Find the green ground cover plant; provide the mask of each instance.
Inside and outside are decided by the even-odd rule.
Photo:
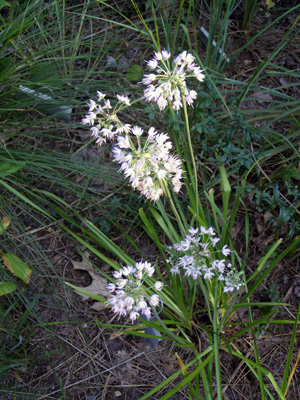
[[[212,1],[201,3],[181,0],[177,2],[151,1],[146,3],[126,2],[27,2],[1,3],[1,101],[2,129],[0,151],[1,164],[13,172],[1,174],[1,217],[9,218],[11,225],[1,236],[4,252],[17,254],[33,271],[28,288],[22,286],[1,300],[1,330],[5,344],[1,357],[1,376],[6,384],[2,395],[46,398],[106,398],[111,398],[108,375],[91,339],[91,332],[102,342],[102,333],[115,331],[112,341],[119,337],[131,349],[130,336],[145,338],[155,349],[168,344],[175,350],[175,365],[167,377],[164,371],[152,389],[146,387],[133,393],[121,388],[124,398],[188,398],[192,399],[235,398],[221,362],[233,360],[244,365],[251,376],[256,398],[296,398],[300,388],[295,374],[299,357],[295,352],[300,307],[289,299],[295,293],[270,284],[281,268],[292,282],[298,275],[299,233],[299,70],[279,61],[296,46],[299,35],[298,5],[279,10],[272,6],[270,20],[249,36],[231,30],[235,13],[243,14],[237,2]],[[265,361],[260,341],[277,332],[287,334],[289,347],[284,354],[280,372],[274,374],[270,361]],[[93,282],[106,286],[89,295],[87,276],[62,267],[87,250],[91,256]],[[273,44],[252,66],[245,80],[239,70],[243,61],[248,61],[254,46],[260,46],[283,23],[283,27]],[[34,378],[27,385],[12,377],[26,375],[47,364],[53,372],[45,371],[41,379]],[[96,316],[71,288],[102,303]],[[70,376],[58,374],[58,365],[67,366],[70,359],[79,372],[69,384]],[[87,378],[85,368],[77,368],[79,357],[88,358],[93,378]],[[75,328],[85,346],[82,351],[71,333]],[[92,380],[96,386],[80,391],[80,383]],[[31,348],[35,336],[46,338]],[[206,40],[200,33],[202,25],[208,33]],[[246,352],[240,344],[244,341],[250,344]],[[64,261],[58,266],[55,261],[58,254]],[[56,381],[52,388],[48,376]],[[113,151],[108,142],[114,139]],[[228,31],[236,41],[228,39]]]

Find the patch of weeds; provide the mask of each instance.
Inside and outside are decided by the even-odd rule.
[[[106,211],[104,215],[98,216],[91,220],[92,223],[103,232],[106,236],[111,237],[112,235],[112,228],[116,225],[118,220],[125,219],[128,215],[132,221],[132,217],[136,218],[138,211],[143,205],[143,200],[138,192],[130,192],[124,197],[123,195],[113,196],[110,201],[106,203]]]
[[[156,112],[155,105],[151,104],[150,105],[146,107],[143,109],[143,113],[147,115],[148,118],[150,123],[152,124],[154,121],[156,116]]]
[[[267,300],[268,301],[280,303],[283,301],[278,290],[277,289],[277,283],[273,282],[264,290],[259,292],[262,296],[266,296],[266,300],[264,297],[264,301]],[[284,310],[282,306],[273,306],[269,305],[271,306],[264,306],[260,311],[260,315],[263,316],[270,315],[274,314],[275,311],[279,311],[282,315],[284,312]],[[256,332],[256,336],[257,340],[260,336],[262,336],[266,335],[269,331],[267,325],[263,324],[264,325],[259,325],[257,330]]]
[[[267,296],[272,302],[281,301],[280,297],[279,299],[279,294],[280,294],[277,289],[277,285],[276,282],[273,282],[273,283],[269,285],[267,289],[263,291],[261,291],[261,294],[263,294]]]
[[[18,321],[14,321],[14,311],[20,307],[20,299],[16,298],[7,308],[0,306],[0,324],[1,342],[2,344],[0,354],[0,378],[3,378],[8,371],[15,368],[27,368],[29,359],[27,358],[26,351],[26,341],[24,337],[23,331],[26,326],[28,317],[37,299],[34,299],[32,303],[28,304],[28,310],[22,315]],[[13,294],[10,299],[13,300]]]
[[[269,182],[263,185],[258,188],[251,184],[246,189],[248,192],[253,194],[249,196],[251,202],[259,212],[265,216],[266,226],[271,226],[276,232],[278,236],[284,236],[290,239],[295,235],[299,234],[300,230],[299,215],[296,207],[299,202],[300,196],[299,186],[290,181],[282,185],[284,194],[283,196],[279,188],[280,188],[279,181]]]
[[[262,326],[258,326],[257,330],[255,335],[256,339],[259,339],[260,336],[265,336],[267,333],[267,325],[260,325]]]
[[[227,164],[234,165],[239,170],[249,170],[254,162],[251,152],[249,150],[236,147],[232,142],[228,144],[221,139],[219,139],[218,143],[211,149],[215,151],[215,157],[210,157],[209,159],[210,161],[219,165]]]
[[[105,235],[109,236],[112,227],[114,222],[118,217],[120,215],[120,211],[122,207],[121,199],[117,196],[113,196],[110,202],[107,203],[106,208],[107,206],[107,211],[106,215],[98,216],[94,218],[91,222],[101,230]]]
[[[255,161],[260,158],[260,150],[259,145],[264,139],[262,132],[257,128],[249,124],[246,120],[241,110],[235,107],[236,98],[229,101],[229,105],[230,117],[223,114],[220,119],[220,102],[211,90],[208,97],[203,95],[201,98],[202,102],[195,113],[197,115],[203,114],[204,109],[201,107],[210,107],[205,111],[205,115],[200,122],[199,118],[195,118],[195,123],[192,128],[194,139],[201,149],[201,157],[206,160],[215,165],[228,165],[236,171],[242,174],[249,170]]]

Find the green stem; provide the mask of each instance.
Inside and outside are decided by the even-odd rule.
[[[191,176],[192,184],[194,191],[195,195],[196,211],[197,215],[201,215],[200,216],[205,222],[205,217],[202,206],[199,200],[198,185],[198,181],[197,170],[194,155],[189,124],[186,101],[185,102],[184,90],[183,86],[179,85],[182,100],[186,129],[188,144],[192,164],[194,173],[194,177]]]
[[[187,111],[187,107],[184,94],[183,89],[180,88],[184,113],[186,128],[186,130],[191,159],[193,167],[194,175],[193,185],[196,197],[197,197],[198,191],[198,186],[197,171],[194,156],[190,132],[188,115]],[[196,210],[198,214],[198,200],[196,205],[197,209]]]
[[[187,345],[187,343],[181,339],[181,338],[176,335],[171,331],[170,331],[160,318],[155,308],[151,306],[152,311],[156,319],[159,323],[161,327],[165,330],[168,335],[173,338],[176,342],[180,344],[184,344]]]
[[[186,234],[186,230],[183,224],[180,216],[178,213],[173,201],[167,182],[163,179],[161,180],[162,186],[162,188],[164,192],[167,197],[173,212],[175,216],[181,231],[181,234],[184,235]]]
[[[213,321],[213,320],[211,312],[211,306],[210,306],[212,302],[211,300],[213,299],[210,289],[205,285],[204,284],[201,278],[202,277],[198,277],[197,283],[198,282],[202,293],[203,293],[207,307],[209,318],[212,323]]]
[[[215,366],[216,375],[217,389],[217,399],[219,400],[223,400],[222,392],[222,388],[221,373],[220,366],[219,345],[219,341],[218,322],[218,318],[217,297],[217,288],[216,286],[215,295],[214,308],[213,329],[214,344]]]
[[[209,377],[207,375],[205,368],[202,368],[200,374],[201,374],[202,382],[205,393],[205,399],[208,400],[212,400],[212,393],[210,387],[209,381]],[[198,352],[194,354],[196,356],[198,360],[197,365],[200,366],[204,361],[202,360],[203,354],[200,354],[199,356]]]
[[[195,211],[196,209],[196,205],[195,200],[193,196],[193,188],[189,187],[189,183],[192,179],[192,173],[191,166],[189,162],[185,163],[187,171],[184,170],[183,173],[184,180],[186,184],[186,188],[188,193],[188,196],[190,200],[191,206]],[[180,131],[179,135],[178,135],[174,132],[172,132],[172,138],[174,142],[177,154],[182,161],[185,158],[183,157],[184,147],[182,150],[179,143],[179,138],[182,142],[183,141],[185,137]],[[172,107],[170,107],[170,111],[172,116],[173,121],[173,125],[175,128],[175,113]],[[180,130],[179,129],[176,125],[176,131]]]

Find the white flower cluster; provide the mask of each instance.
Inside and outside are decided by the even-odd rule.
[[[89,113],[82,120],[82,124],[91,126],[90,130],[92,136],[96,137],[96,143],[101,146],[107,139],[111,140],[115,138],[114,137],[129,131],[130,129],[130,125],[121,123],[117,115],[123,105],[130,106],[130,101],[128,97],[124,96],[117,95],[118,102],[110,113],[110,111],[112,108],[110,100],[105,100],[106,94],[97,91],[98,97],[98,101],[104,103],[101,105],[90,99],[89,104]]]
[[[125,176],[128,177],[133,188],[137,188],[147,199],[154,201],[158,200],[160,196],[164,193],[163,188],[163,182],[173,185],[173,190],[178,193],[182,184],[181,180],[183,173],[181,166],[181,160],[169,153],[172,145],[167,134],[161,133],[157,133],[152,126],[148,131],[148,136],[143,145],[140,138],[144,131],[141,127],[136,126],[131,129],[131,133],[135,136],[137,143],[137,147],[127,135],[118,137],[118,145],[114,147],[113,152],[115,161],[121,164],[120,170],[124,172]]]
[[[120,270],[114,272],[113,276],[116,280],[116,284],[110,283],[107,286],[108,290],[112,293],[111,297],[108,302],[108,303],[112,305],[112,311],[121,316],[129,315],[129,318],[133,321],[142,314],[149,318],[151,314],[151,309],[149,305],[155,307],[159,304],[160,300],[159,296],[156,294],[148,295],[143,286],[143,283],[146,278],[153,276],[155,270],[149,262],[137,262],[135,267],[129,266],[122,267]],[[157,291],[161,290],[163,286],[163,282],[157,281],[154,285],[154,289]]]
[[[194,77],[201,82],[206,78],[199,66],[194,63],[195,57],[185,51],[181,53],[174,59],[172,64],[170,61],[171,54],[165,50],[161,52],[157,52],[152,60],[147,62],[149,69],[157,71],[144,76],[142,83],[148,86],[144,93],[145,101],[152,102],[156,102],[160,109],[163,110],[171,103],[172,108],[177,111],[183,106],[182,101],[182,97],[187,104],[192,106],[194,101],[197,97],[197,91],[188,89],[186,83],[186,78]]]
[[[174,274],[179,274],[181,268],[185,271],[184,275],[192,277],[192,279],[197,280],[199,276],[210,281],[214,276],[220,281],[224,281],[224,292],[231,292],[236,289],[239,289],[242,285],[237,272],[230,263],[225,264],[225,259],[216,259],[212,254],[216,255],[218,252],[227,257],[231,252],[226,244],[221,250],[216,250],[216,244],[220,241],[212,227],[208,228],[201,226],[200,230],[192,228],[189,229],[189,234],[180,242],[170,247],[170,251],[171,255],[168,262],[171,266],[171,272]]]

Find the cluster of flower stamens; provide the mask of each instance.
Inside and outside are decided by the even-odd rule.
[[[134,137],[135,144],[128,134],[118,137],[118,145],[114,147],[113,152],[115,161],[121,164],[120,170],[124,172],[125,176],[128,177],[133,188],[137,188],[147,199],[154,201],[158,200],[160,196],[164,193],[164,188],[169,184],[173,185],[173,190],[178,193],[182,184],[181,180],[183,172],[181,166],[181,160],[169,153],[172,145],[167,134],[161,133],[157,133],[152,126],[148,131],[148,136],[143,144],[141,138],[144,132],[142,128],[136,126],[131,129],[131,132]]]
[[[204,279],[210,280],[214,277],[223,282],[224,292],[230,292],[241,287],[242,283],[236,270],[230,263],[226,264],[226,260],[222,257],[227,257],[231,252],[227,245],[223,246],[219,251],[216,245],[220,241],[212,227],[208,228],[201,226],[200,230],[192,228],[189,229],[189,234],[180,242],[170,247],[170,257],[168,262],[171,266],[171,273],[176,274],[180,274],[181,269],[185,270],[184,275],[196,280],[200,277]],[[221,253],[221,259],[216,258],[217,253]]]
[[[106,94],[97,91],[99,104],[93,100],[89,100],[88,107],[89,105],[89,113],[82,120],[82,124],[91,126],[91,135],[96,138],[96,143],[101,146],[107,139],[112,140],[117,136],[124,133],[128,132],[130,129],[130,125],[126,124],[122,124],[117,115],[117,114],[125,105],[130,107],[130,101],[128,97],[124,96],[117,95],[118,102],[113,108],[111,105],[110,100],[105,100]]]
[[[195,57],[185,51],[181,53],[171,62],[170,59],[171,55],[167,50],[162,50],[162,52],[157,52],[152,60],[147,62],[149,69],[157,71],[144,76],[142,83],[148,86],[144,93],[145,100],[149,102],[156,102],[160,109],[161,110],[165,109],[170,103],[174,110],[178,111],[183,106],[182,101],[185,101],[187,104],[192,106],[194,101],[197,97],[197,92],[194,90],[190,90],[187,88],[186,79],[191,77],[195,78],[201,82],[206,78],[199,66],[194,63]]]
[[[112,307],[112,311],[121,316],[129,315],[129,317],[132,321],[136,320],[139,316],[145,317],[149,319],[151,315],[151,306],[156,307],[160,302],[160,297],[156,294],[149,295],[143,285],[146,278],[153,276],[155,269],[147,262],[137,262],[134,267],[130,266],[126,266],[117,271],[115,271],[113,275],[116,280],[116,284],[110,282],[107,286],[108,289],[112,294],[108,302]],[[156,281],[152,288],[157,291],[161,290],[163,286],[163,282]]]

